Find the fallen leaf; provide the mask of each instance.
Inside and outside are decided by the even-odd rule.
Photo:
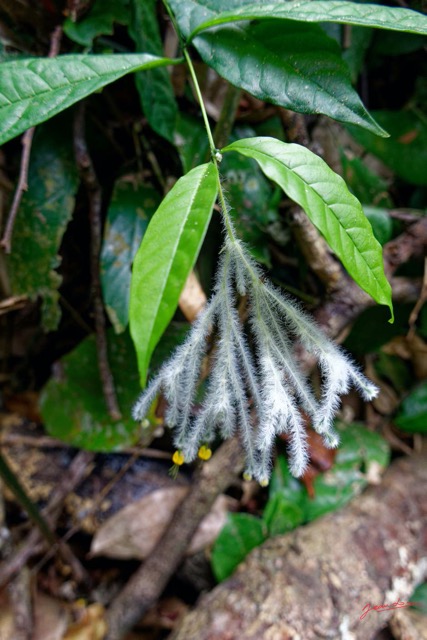
[[[175,510],[186,496],[189,490],[187,487],[173,487],[154,491],[144,496],[138,501],[128,505],[106,521],[97,532],[92,540],[91,551],[92,556],[104,556],[125,559],[133,558],[144,559],[149,555],[161,537],[169,523]],[[225,523],[227,513],[230,507],[231,499],[220,495],[215,502],[211,511],[202,521],[188,549],[188,554],[195,553],[212,543]]]
[[[194,271],[191,271],[185,284],[179,299],[179,305],[181,310],[189,322],[193,322],[202,309],[206,306],[207,298]]]
[[[37,592],[34,599],[34,628],[32,640],[63,640],[70,618],[69,613],[63,603],[59,600],[53,598],[43,593]]]
[[[13,640],[15,633],[15,627],[13,614],[10,602],[8,597],[6,593],[2,593],[0,597],[0,640]]]

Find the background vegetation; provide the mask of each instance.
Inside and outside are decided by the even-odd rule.
[[[341,257],[335,229],[322,230],[328,245],[299,207],[249,157],[225,153],[220,168],[237,233],[276,285],[296,298],[357,360],[382,393],[367,407],[352,394],[346,397],[338,417],[342,445],[332,453],[309,430],[311,466],[300,482],[288,474],[284,440],[278,442],[273,478],[268,490],[243,483],[234,469],[232,486],[214,518],[225,527],[211,526],[209,539],[198,547],[199,572],[189,560],[173,576],[163,601],[170,616],[157,613],[135,637],[165,638],[175,615],[193,603],[201,591],[228,577],[253,547],[339,508],[379,478],[392,459],[421,448],[427,425],[427,287],[425,258],[427,189],[426,18],[422,13],[402,17],[402,23],[385,13],[399,4],[423,12],[423,2],[382,2],[366,27],[356,17],[366,3],[343,3],[355,6],[353,18],[327,23],[332,3],[317,2],[318,18],[276,14],[294,3],[278,3],[264,15],[245,2],[206,2],[205,11],[193,0],[171,0],[170,7],[178,23],[179,37],[164,6],[151,0],[39,1],[1,2],[0,133],[0,216],[3,232],[0,260],[0,345],[2,397],[2,475],[13,494],[6,492],[1,517],[9,535],[0,580],[12,580],[7,606],[18,612],[17,581],[22,580],[26,594],[32,584],[39,595],[23,613],[26,623],[12,632],[23,636],[34,611],[45,611],[46,597],[63,608],[54,620],[74,637],[100,624],[97,637],[104,637],[104,609],[133,570],[135,559],[149,556],[152,548],[135,551],[114,519],[116,513],[127,529],[138,520],[136,538],[156,538],[185,494],[194,470],[185,467],[174,484],[168,474],[173,447],[164,422],[165,406],[161,399],[141,426],[129,414],[147,373],[151,376],[180,343],[211,292],[223,235],[218,208],[203,218],[203,234],[182,244],[189,257],[184,267],[173,255],[167,265],[160,256],[164,236],[158,237],[140,287],[151,277],[159,283],[171,265],[184,292],[147,303],[154,324],[152,335],[134,319],[133,341],[129,331],[131,266],[152,216],[180,177],[211,158],[195,86],[180,50],[187,40],[217,148],[252,136],[270,136],[282,142],[300,144],[324,159],[360,201],[384,254],[385,273],[392,285],[395,321],[390,325],[388,307],[377,305],[351,280],[330,249]],[[53,85],[60,72],[73,78],[73,88],[53,101],[33,84],[29,70]],[[101,55],[92,78],[83,74],[79,57],[67,71],[62,54]],[[28,91],[19,114],[8,112],[10,95]],[[219,23],[219,14],[245,12],[247,21]],[[366,290],[369,274],[346,265],[354,279]],[[120,511],[146,500],[144,517]],[[31,531],[16,498],[43,532]],[[145,530],[161,503],[163,522]],[[57,546],[55,557],[44,557],[46,539]],[[220,24],[211,29],[195,33],[207,19]],[[385,283],[376,301],[389,304]],[[63,474],[66,482],[55,496],[55,484]],[[154,355],[141,366],[141,349]],[[86,560],[89,546],[101,559]],[[318,387],[320,375],[315,369],[311,378]],[[426,606],[425,589],[416,597]]]

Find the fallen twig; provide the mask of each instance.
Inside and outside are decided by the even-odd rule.
[[[54,528],[66,496],[75,489],[86,476],[90,468],[89,466],[94,456],[92,452],[80,451],[75,457],[64,475],[52,494],[43,515],[52,529]],[[0,588],[9,582],[22,568],[30,558],[40,553],[45,547],[45,543],[38,529],[33,529],[22,544],[16,550],[11,557],[0,566]],[[87,581],[86,571],[67,545],[59,541],[52,547],[58,549],[66,562],[70,565],[75,579],[79,582]]]
[[[200,522],[209,511],[217,496],[224,491],[243,468],[243,459],[240,443],[235,439],[224,442],[209,462],[205,463],[192,484],[190,492],[178,506],[167,530],[149,557],[133,576],[112,603],[107,615],[108,629],[107,640],[118,640],[124,636],[147,610],[153,606],[161,594],[169,579],[183,558],[186,550]]]
[[[194,610],[187,615],[171,639],[176,640],[258,640],[262,638],[302,638],[309,640],[324,638],[363,640],[376,637],[376,633],[385,626],[399,602],[404,606],[410,598],[414,588],[427,574],[426,551],[426,523],[427,495],[424,488],[427,477],[426,455],[400,459],[391,465],[380,484],[370,489],[346,506],[288,534],[271,538],[251,553],[231,577],[202,598]],[[377,611],[371,609],[385,604],[390,607]]]
[[[24,192],[28,189],[28,171],[33,138],[36,128],[32,127],[25,132],[22,137],[21,142],[23,149],[21,159],[18,181],[11,207],[8,216],[3,236],[0,242],[0,246],[4,249],[7,254],[10,254],[12,246],[12,237],[15,221]],[[62,34],[62,26],[57,26],[51,34],[50,47],[48,57],[54,57],[59,53]]]
[[[102,236],[101,210],[102,204],[102,193],[87,146],[85,132],[85,106],[83,101],[77,108],[74,125],[74,145],[76,161],[82,181],[86,187],[89,203],[89,215],[91,234],[91,281],[93,298],[95,329],[99,371],[102,384],[105,401],[110,415],[113,420],[118,420],[122,417],[118,404],[112,373],[108,361],[106,326],[101,289],[99,257],[101,248]]]

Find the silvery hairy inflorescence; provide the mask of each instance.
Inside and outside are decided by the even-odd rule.
[[[290,469],[294,476],[302,475],[308,460],[306,435],[302,411],[310,417],[314,429],[323,436],[326,446],[335,448],[340,441],[332,423],[342,396],[353,384],[367,401],[377,396],[377,389],[358,369],[339,347],[329,340],[319,328],[297,305],[265,279],[261,271],[236,236],[228,218],[228,234],[222,250],[213,295],[194,323],[185,341],[164,365],[139,398],[133,410],[134,419],[141,420],[161,391],[167,400],[166,422],[173,429],[176,452],[173,460],[178,463],[193,461],[198,456],[205,457],[218,432],[224,439],[239,434],[246,456],[245,478],[254,478],[265,486],[270,478],[272,453],[276,435],[287,434]],[[293,346],[296,340],[318,360],[323,386],[320,397],[316,397],[295,358]],[[200,410],[193,410],[199,388],[202,363],[208,349],[207,337],[215,331],[216,337],[204,398]],[[246,300],[247,324],[241,321],[237,308],[238,299]]]

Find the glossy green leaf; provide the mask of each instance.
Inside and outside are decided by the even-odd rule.
[[[334,465],[329,471],[316,477],[314,483],[314,500],[306,494],[303,506],[305,517],[308,522],[329,512],[334,511],[342,507],[350,500],[361,492],[367,485],[367,474],[372,463],[379,469],[385,469],[389,463],[390,456],[389,445],[379,434],[372,432],[358,424],[343,425],[339,430],[341,441]]]
[[[364,206],[363,208],[364,212],[372,227],[373,231],[375,237],[382,246],[388,242],[391,239],[393,230],[393,221],[389,214],[388,210],[384,208]]]
[[[288,500],[281,494],[277,494],[269,500],[264,511],[263,517],[268,529],[269,536],[273,536],[283,534],[288,532],[300,525],[304,522],[304,513],[301,507]]]
[[[377,121],[389,131],[391,137],[386,140],[372,135],[368,132],[355,127],[349,127],[350,133],[365,149],[378,157],[400,177],[411,184],[422,185],[427,185],[427,125],[425,117],[416,111],[406,110],[408,111],[377,111],[372,113]]]
[[[151,127],[158,133],[168,140],[173,142],[173,135],[178,111],[169,74],[165,68],[155,68],[142,73],[136,73],[135,80],[144,113]],[[131,16],[129,33],[135,42],[137,51],[142,51],[159,56],[163,55],[163,45],[159,30],[157,15],[157,0],[131,0]]]
[[[27,129],[46,120],[106,85],[131,72],[163,66],[178,62],[148,54],[86,55],[77,54],[61,56],[54,58],[30,58],[8,61],[1,65],[0,74],[0,144],[22,133]]]
[[[150,185],[138,184],[135,176],[127,176],[120,179],[116,182],[108,211],[100,260],[102,289],[106,311],[117,333],[123,332],[128,323],[131,267],[135,255],[150,220],[161,201],[159,193]]]
[[[260,519],[248,514],[229,514],[228,521],[221,531],[214,545],[212,553],[211,562],[214,575],[219,582],[224,580],[232,574],[237,567],[251,550],[262,543],[265,539],[267,533],[265,523]]]
[[[297,506],[301,505],[306,490],[301,482],[290,473],[288,462],[284,455],[279,454],[276,459],[269,487],[269,500],[274,499],[276,495],[280,494],[287,502]]]
[[[69,18],[66,19],[63,26],[64,32],[71,40],[83,46],[90,47],[97,36],[104,35],[111,35],[114,31],[114,26],[117,22],[124,25],[129,23],[129,9],[126,2],[122,0],[95,0],[88,12],[75,23]]]
[[[24,192],[15,223],[12,237],[13,249],[7,260],[7,266],[12,292],[16,295],[26,295],[32,298],[42,296],[42,322],[45,330],[52,330],[57,327],[60,317],[60,310],[58,304],[58,289],[62,280],[56,270],[60,263],[58,253],[62,238],[74,210],[75,196],[78,186],[78,178],[74,158],[72,142],[72,123],[67,118],[61,117],[43,125],[36,133],[32,147],[28,177],[28,190]]]
[[[349,192],[343,179],[330,169],[323,160],[304,147],[294,144],[287,144],[271,138],[252,138],[235,142],[223,149],[223,153],[230,151],[235,151],[255,159],[268,177],[275,182],[296,202],[302,207],[344,265],[351,277],[378,303],[388,305],[392,314],[391,288],[384,274],[381,246],[375,238],[369,223],[358,200]]]
[[[302,522],[309,522],[322,515],[340,508],[361,491],[367,484],[367,475],[370,465],[374,464],[380,469],[384,469],[388,465],[390,455],[388,443],[378,434],[369,430],[358,424],[342,425],[337,424],[341,440],[334,464],[330,470],[317,476],[314,481],[314,498],[310,497],[304,485],[290,475],[285,458],[281,455],[277,458],[271,481],[270,496],[265,511],[269,518],[280,495],[284,503],[300,510],[302,514]]]
[[[113,421],[107,411],[100,380],[96,343],[94,336],[88,337],[75,349],[61,360],[61,375],[57,378],[52,378],[43,389],[41,400],[41,412],[45,426],[49,434],[74,446],[96,451],[109,451],[118,450],[136,442],[139,435],[139,427],[131,417],[131,408],[140,390],[137,366],[134,349],[128,333],[118,336],[111,330],[107,333],[109,362],[114,380],[119,405],[123,417],[118,421]]]
[[[184,23],[191,39],[204,30],[220,24],[245,20],[277,19],[307,22],[331,22],[373,27],[398,31],[427,34],[427,16],[421,13],[400,7],[389,7],[366,3],[359,3],[342,0],[297,0],[285,2],[279,0],[267,3],[244,3],[240,0],[232,2],[225,0],[205,0],[202,4],[196,0],[170,0],[171,5],[180,23],[181,29]]]
[[[178,180],[161,204],[152,219],[135,258],[132,275],[130,305],[130,329],[137,353],[141,382],[145,384],[150,357],[157,343],[172,317],[176,309],[181,291],[199,253],[210,219],[212,210],[217,196],[218,178],[216,167],[209,163],[197,167]]]
[[[326,35],[319,25],[273,21],[264,21],[256,24],[248,23],[226,26],[204,33],[195,39],[194,44],[204,61],[232,84],[241,88],[260,99],[303,113],[321,113],[342,122],[355,124],[381,136],[388,135],[369,115],[356,91],[352,87],[349,69],[343,60],[337,42]]]
[[[394,423],[402,430],[412,433],[427,433],[427,382],[423,382],[413,391],[405,399],[402,403]]]

